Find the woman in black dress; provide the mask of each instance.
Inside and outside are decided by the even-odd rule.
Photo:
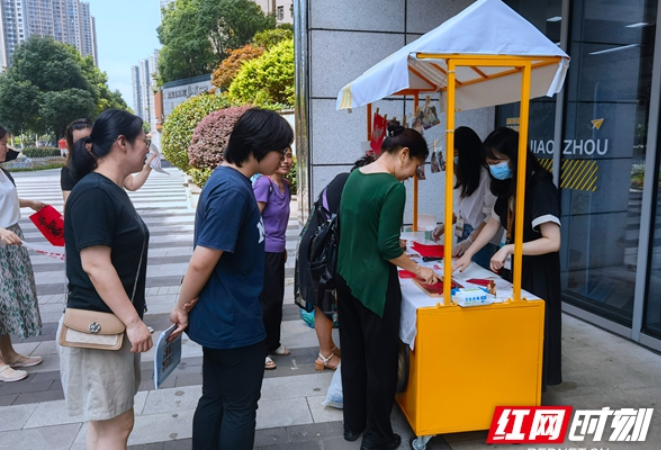
[[[561,244],[559,193],[548,171],[542,168],[535,156],[528,150],[527,160],[523,240],[522,289],[532,293],[544,300],[546,305],[545,320],[543,373],[542,384],[543,390],[548,386],[562,383],[561,366],[561,294],[559,249]],[[491,179],[491,191],[497,198],[492,217],[476,240],[456,263],[454,268],[463,271],[470,263],[472,258],[502,227],[507,230],[502,247],[491,259],[491,269],[508,281],[512,281],[512,255],[514,251],[514,211],[518,156],[518,133],[508,128],[498,128],[488,136],[483,145]]]

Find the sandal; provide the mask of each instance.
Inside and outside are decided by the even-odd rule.
[[[291,351],[282,345],[280,345],[277,349],[271,352],[269,354],[283,356],[290,355]]]
[[[324,369],[335,370],[337,369],[337,365],[333,366],[332,366],[328,364],[336,355],[332,353],[326,358],[320,353],[319,352],[317,360],[315,360],[315,369],[319,371],[323,371]]]
[[[337,356],[339,358],[341,358],[341,349],[334,346],[332,350],[331,350],[333,354]]]
[[[12,369],[9,365],[4,365],[0,367],[0,381],[8,382],[12,382],[21,380],[27,378],[28,374],[25,370],[16,370]]]
[[[265,359],[265,370],[272,370],[277,368],[276,364],[271,358],[267,356]]]
[[[37,366],[43,362],[43,358],[40,356],[31,357],[20,355],[19,354],[19,358],[15,362],[11,362],[7,361],[7,363],[11,368],[15,369],[19,369]]]

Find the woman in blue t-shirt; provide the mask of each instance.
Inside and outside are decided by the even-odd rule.
[[[264,222],[265,238],[265,270],[264,287],[260,296],[266,337],[265,344],[266,348],[265,369],[272,370],[276,368],[275,363],[268,354],[289,355],[290,351],[280,343],[281,326],[284,295],[285,265],[287,260],[286,241],[286,233],[289,219],[291,195],[288,182],[285,177],[291,169],[293,162],[292,151],[290,147],[285,155],[278,168],[271,176],[260,176],[253,184],[253,190]]]
[[[235,125],[224,153],[224,162],[215,169],[204,188],[198,204],[195,222],[194,251],[184,278],[178,301],[170,316],[172,322],[178,325],[171,338],[186,330],[191,340],[203,346],[203,392],[194,417],[193,428],[193,450],[216,449],[248,450],[253,448],[256,412],[264,372],[265,334],[259,297],[264,284],[264,224],[249,180],[255,173],[274,174],[293,142],[293,131],[287,121],[271,111],[254,108],[244,113]]]

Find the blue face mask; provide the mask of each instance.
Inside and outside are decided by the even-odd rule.
[[[499,180],[504,180],[508,179],[512,177],[512,172],[508,166],[508,161],[504,161],[497,164],[489,165],[490,172],[493,177]]]
[[[454,158],[454,163],[457,167],[459,164],[459,158],[460,157],[456,156]]]

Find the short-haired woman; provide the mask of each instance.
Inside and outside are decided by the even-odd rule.
[[[193,450],[216,449],[248,450],[253,448],[257,403],[259,399],[264,371],[265,334],[259,297],[264,284],[265,248],[264,224],[249,180],[257,172],[268,176],[276,171],[293,142],[293,131],[287,121],[272,111],[253,108],[245,112],[235,124],[224,153],[224,162],[214,170],[201,194],[196,213],[194,244],[195,248],[182,284],[178,301],[169,318],[179,325],[172,335],[176,336],[186,329],[191,340],[203,346],[203,379],[202,394],[193,421]]]
[[[23,339],[40,335],[42,325],[40,316],[34,275],[29,255],[26,249],[21,246],[23,234],[19,224],[21,207],[29,207],[36,211],[40,210],[45,205],[41,202],[19,198],[13,178],[4,169],[0,168],[0,381],[5,382],[18,381],[27,377],[28,373],[22,369],[38,365],[42,362],[41,356],[31,357],[18,354],[12,346],[10,335],[14,334]],[[4,162],[8,151],[8,131],[0,125],[0,163]]]
[[[403,181],[411,178],[430,153],[426,142],[420,133],[391,122],[388,127],[389,136],[384,140],[380,157],[373,163],[352,172],[344,188],[339,211],[340,235],[337,274],[338,314],[342,355],[342,381],[344,404],[344,438],[349,441],[356,440],[364,430],[361,449],[396,449],[402,438],[393,432],[390,417],[395,398],[401,298],[397,267],[413,272],[425,283],[435,283],[439,278],[433,270],[417,265],[404,253],[399,240],[402,225],[406,196]]]
[[[525,206],[523,221],[523,250],[521,287],[545,300],[544,354],[542,384],[543,390],[548,385],[556,385],[562,383],[561,366],[561,287],[559,250],[561,245],[559,193],[549,172],[543,168],[530,150],[519,149],[519,134],[510,128],[500,128],[493,131],[486,139],[483,146],[491,177],[491,192],[498,197],[491,217],[482,232],[455,265],[455,269],[464,270],[471,263],[471,258],[503,228],[507,231],[504,244],[492,258],[490,268],[512,282],[511,256],[514,251],[514,210],[519,151],[527,151]]]
[[[71,159],[71,168],[80,178],[70,195],[65,210],[66,271],[69,283],[67,307],[114,314],[127,327],[123,345],[118,351],[112,351],[59,346],[62,383],[69,412],[73,415],[84,414],[89,423],[86,448],[125,448],[134,423],[134,398],[140,382],[140,353],[148,351],[152,346],[151,335],[143,321],[149,231],[124,190],[124,182],[128,175],[141,169],[149,149],[140,118],[123,110],[109,110],[102,113],[95,121],[90,135],[76,142]]]
[[[265,238],[265,274],[264,285],[260,298],[266,335],[265,346],[266,346],[265,369],[272,370],[276,368],[276,364],[268,354],[289,355],[290,351],[280,342],[285,282],[285,265],[287,260],[286,235],[290,213],[291,194],[288,182],[285,178],[291,169],[293,162],[292,151],[289,147],[277,170],[270,176],[260,176],[253,184],[253,190],[264,222]]]

